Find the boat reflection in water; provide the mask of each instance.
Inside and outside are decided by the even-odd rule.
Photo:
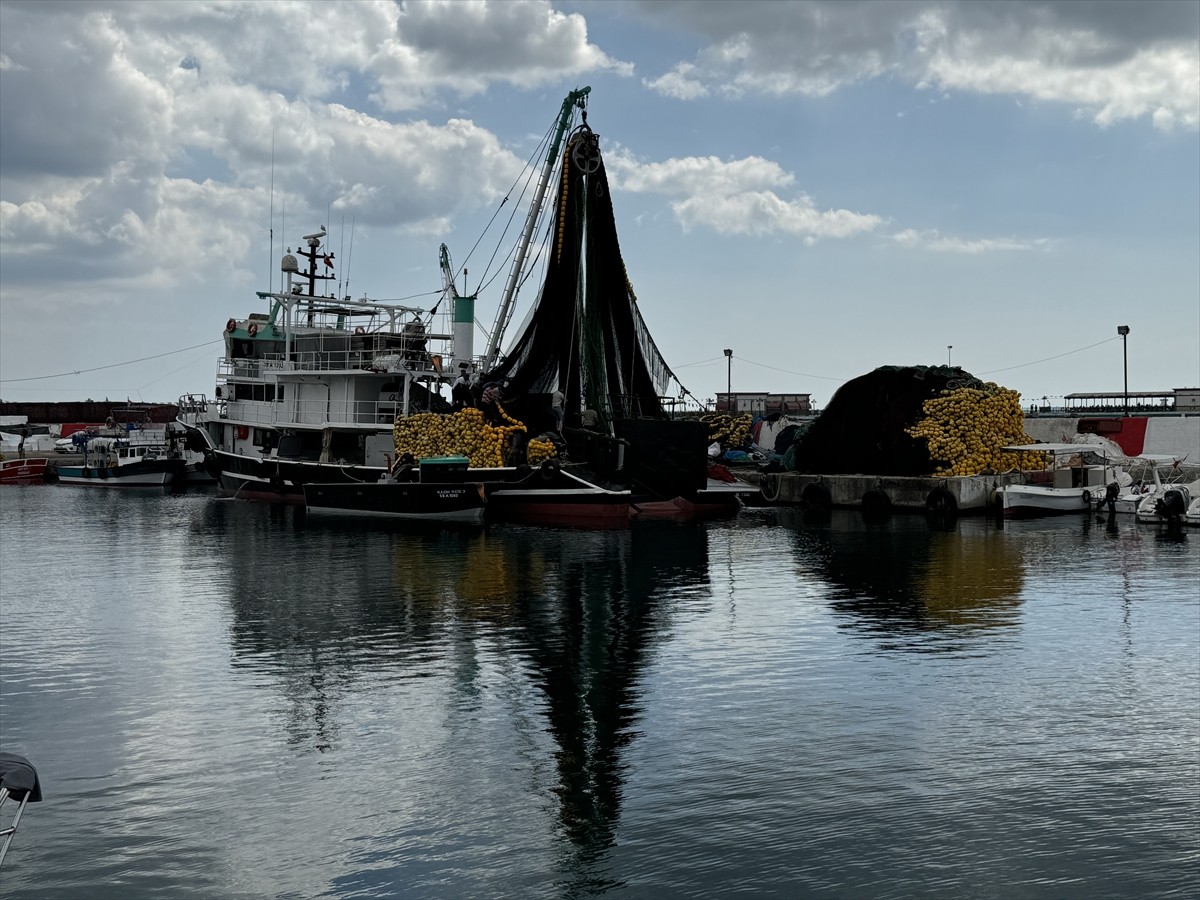
[[[351,754],[365,717],[362,706],[372,694],[388,697],[372,756],[397,756],[396,782],[419,794],[421,782],[468,785],[497,801],[498,784],[535,807],[510,811],[524,821],[540,812],[557,818],[538,824],[561,836],[559,871],[575,873],[564,891],[587,891],[604,885],[601,862],[613,841],[622,799],[622,752],[635,737],[641,711],[636,685],[654,647],[669,629],[669,610],[659,606],[663,595],[708,584],[708,538],[702,527],[646,522],[618,531],[572,531],[504,526],[483,530],[473,527],[346,528],[279,507],[272,511],[272,528],[236,528],[246,540],[227,554],[233,665],[271,674],[287,704],[284,726],[288,745],[323,753]],[[516,745],[530,766],[520,777],[481,758],[474,771],[443,772],[474,752],[510,761]],[[277,565],[265,576],[263,561],[280,552],[301,553],[310,546],[329,556],[326,567]],[[208,517],[261,518],[251,504],[210,504]],[[419,775],[400,761],[413,755],[424,758]],[[557,810],[546,809],[547,797],[557,797]]]
[[[946,523],[920,516],[893,516],[882,522],[867,523],[857,510],[837,510],[818,518],[797,510],[780,509],[779,522],[793,528],[800,567],[831,585],[829,608],[844,617],[845,624],[885,639],[885,648],[939,651],[962,649],[980,629],[1009,628],[1018,624],[1026,560],[1020,543],[1009,540],[993,522],[980,518],[963,518]]]

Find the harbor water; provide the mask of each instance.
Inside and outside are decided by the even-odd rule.
[[[1078,516],[1001,524],[978,517],[940,523],[909,515],[869,524],[855,511],[810,521],[794,510],[746,510],[734,520],[696,525],[643,523],[622,531],[364,526],[306,520],[302,512],[196,493],[170,495],[41,485],[0,490],[0,749],[28,757],[42,776],[44,801],[28,807],[0,876],[4,900],[87,898],[849,898],[1179,898],[1200,896],[1200,532]]]

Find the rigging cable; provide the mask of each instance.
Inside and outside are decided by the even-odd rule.
[[[224,342],[224,337],[185,348],[129,361],[91,368],[50,375],[11,379],[0,379],[0,383],[7,384],[51,379],[94,372],[138,363],[161,358]]]

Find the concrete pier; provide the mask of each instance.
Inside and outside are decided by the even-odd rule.
[[[785,505],[801,505],[817,508],[845,507],[862,509],[867,512],[907,511],[952,514],[983,514],[992,508],[994,491],[1003,485],[1025,481],[1020,472],[966,477],[912,477],[861,475],[817,475],[785,472],[760,475],[760,491],[764,502]]]

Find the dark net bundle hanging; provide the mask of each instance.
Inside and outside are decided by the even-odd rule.
[[[545,278],[527,326],[500,365],[485,377],[490,381],[508,380],[503,395],[518,418],[524,407],[560,387],[564,394],[567,420],[575,422],[585,408],[595,411],[604,430],[611,431],[613,421],[634,418],[666,418],[661,401],[674,377],[653,340],[638,309],[621,254],[606,172],[595,134],[584,128],[572,135],[564,153]]]
[[[942,367],[905,367],[885,366],[847,382],[835,394],[825,409],[799,440],[795,449],[796,471],[805,473],[916,476],[930,475],[937,465],[929,456],[927,442],[913,438],[905,432],[924,417],[923,404],[946,389],[981,386],[982,382],[960,368]]]

